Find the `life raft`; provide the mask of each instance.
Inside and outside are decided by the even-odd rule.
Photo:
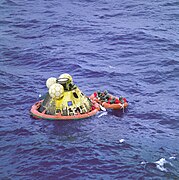
[[[96,91],[98,92],[94,92],[90,97],[93,101],[95,101],[102,106],[107,109],[115,109],[113,110],[123,109],[127,108],[128,104],[127,100],[125,99],[127,98],[119,97],[119,98],[114,96],[110,94],[106,91],[102,92]]]
[[[39,110],[42,105],[43,101],[42,99],[41,101],[37,102],[32,106],[30,111],[31,115],[35,118],[41,119],[56,120],[78,120],[91,117],[92,116],[96,114],[100,109],[100,107],[98,103],[92,100],[91,99],[92,104],[91,111],[81,114],[80,112],[77,112],[73,115],[62,115],[61,113],[57,113],[53,115],[49,114],[48,115],[46,109],[44,109],[41,113]]]

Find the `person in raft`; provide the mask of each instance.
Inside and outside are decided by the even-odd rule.
[[[116,98],[117,97],[112,97],[108,92],[106,89],[104,92],[102,92],[98,91],[94,93],[94,97],[98,99],[103,102],[107,102],[109,104],[113,104],[124,103],[123,98],[122,97]]]

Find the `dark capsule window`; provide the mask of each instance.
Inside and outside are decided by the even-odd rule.
[[[60,113],[60,109],[58,109],[57,108],[56,113]]]
[[[78,94],[77,96],[76,92],[73,92],[74,97],[77,98],[78,98]]]

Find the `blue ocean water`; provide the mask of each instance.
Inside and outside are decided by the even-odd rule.
[[[0,179],[4,180],[69,179],[141,179],[153,179],[157,180],[174,179],[179,179],[179,70],[179,2],[175,0],[153,0],[149,1],[141,0],[136,1],[128,0],[124,1],[118,0],[68,0],[64,1],[52,0],[0,0],[0,7],[0,123]],[[29,114],[30,107],[39,99],[38,95],[47,92],[45,82],[50,77],[57,77],[63,73],[70,73],[73,77],[74,81],[87,96],[98,90],[107,90],[114,95],[126,97],[129,102],[129,106],[126,112],[115,111],[101,112],[91,118],[78,121],[51,121],[34,119]]]

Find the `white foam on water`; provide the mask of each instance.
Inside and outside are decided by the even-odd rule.
[[[163,166],[168,163],[165,158],[162,158],[157,161],[153,163],[157,164],[156,165],[156,166],[159,170],[167,172],[167,169]]]
[[[115,69],[115,67],[110,65],[109,64],[109,68],[111,68]]]
[[[172,156],[168,158],[171,159],[169,160],[176,159],[176,157]]]
[[[119,142],[122,143],[126,141],[124,139],[120,139]]]
[[[105,112],[102,112],[98,117],[98,118],[103,116],[107,115],[107,114],[106,110]]]
[[[148,163],[144,161],[143,162],[142,160],[141,165],[146,165]]]
[[[156,166],[159,170],[167,172],[167,169],[162,166],[161,166],[157,164]]]
[[[39,98],[43,97],[41,96],[43,95],[39,94]]]

